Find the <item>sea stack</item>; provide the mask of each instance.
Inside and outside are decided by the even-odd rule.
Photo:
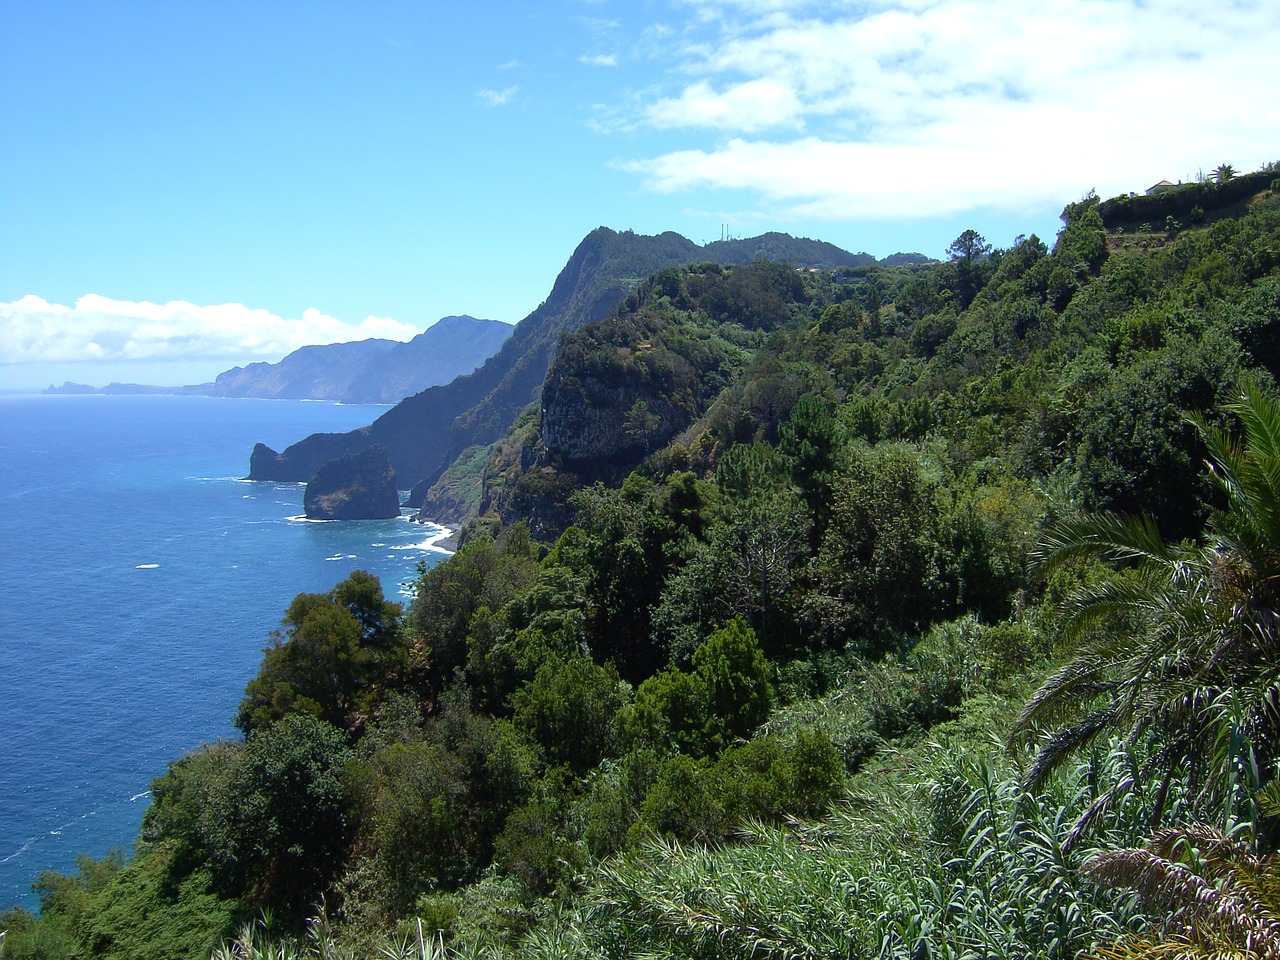
[[[307,484],[304,496],[304,512],[309,519],[337,520],[394,518],[400,516],[400,505],[394,471],[390,464],[387,448],[380,444],[374,444],[360,452],[343,456],[324,464]]]

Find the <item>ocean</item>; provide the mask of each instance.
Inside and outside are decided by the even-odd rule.
[[[236,735],[231,719],[286,608],[297,592],[324,592],[358,568],[377,574],[389,599],[405,601],[420,562],[432,565],[447,555],[435,544],[447,531],[407,520],[311,522],[301,518],[303,485],[243,481],[256,440],[278,449],[314,431],[339,432],[367,424],[386,408],[313,402],[156,396],[0,396],[0,732],[0,911],[10,905],[38,906],[30,885],[42,870],[73,871],[78,853],[101,857],[113,849],[129,851],[149,800],[148,784],[179,756],[204,742]]]

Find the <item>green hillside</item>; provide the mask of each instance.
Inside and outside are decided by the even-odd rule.
[[[1274,169],[1242,186],[1197,192],[1203,222],[1134,226],[1092,195],[1068,206],[1053,246],[1031,235],[1002,250],[966,230],[943,263],[852,263],[815,271],[773,261],[667,264],[631,284],[615,311],[557,336],[534,404],[498,435],[468,426],[452,490],[468,522],[455,557],[423,574],[407,610],[386,602],[375,579],[358,571],[328,594],[297,596],[236,715],[242,737],[188,754],[158,780],[135,853],[40,879],[42,918],[9,911],[4,957],[94,956],[627,958],[1063,958],[1280,956],[1280,187]]]

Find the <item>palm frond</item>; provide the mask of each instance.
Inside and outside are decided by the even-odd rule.
[[[1052,773],[1062,765],[1069,757],[1104,731],[1110,729],[1114,722],[1114,708],[1094,711],[1077,723],[1058,730],[1041,746],[1024,776],[1024,784],[1028,790],[1038,789]]]
[[[1012,744],[1024,742],[1037,730],[1051,724],[1061,722],[1064,717],[1075,717],[1083,707],[1100,695],[1111,692],[1115,685],[1108,679],[1109,665],[1103,658],[1080,656],[1069,661],[1053,673],[1031,697],[1014,722],[1010,739]]]
[[[1268,864],[1255,857],[1251,850],[1210,827],[1195,825],[1159,831],[1144,848],[1105,851],[1094,856],[1084,866],[1085,873],[1102,886],[1133,889],[1145,904],[1168,912],[1170,930],[1188,942],[1204,945],[1213,942],[1267,960],[1280,960],[1280,919],[1268,903],[1253,894],[1259,876],[1268,874]],[[1205,877],[1196,871],[1203,867]]]
[[[1091,556],[1115,561],[1148,560],[1162,564],[1172,560],[1171,548],[1160,536],[1154,520],[1144,516],[1133,517],[1104,514],[1089,514],[1060,523],[1048,531],[1031,553],[1033,564],[1043,569],[1050,569],[1071,560]]]

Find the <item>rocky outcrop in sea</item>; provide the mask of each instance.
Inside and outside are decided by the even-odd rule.
[[[324,464],[307,484],[304,496],[304,512],[309,519],[339,520],[396,518],[400,515],[400,502],[394,474],[385,445],[374,444],[357,453],[343,456]]]

